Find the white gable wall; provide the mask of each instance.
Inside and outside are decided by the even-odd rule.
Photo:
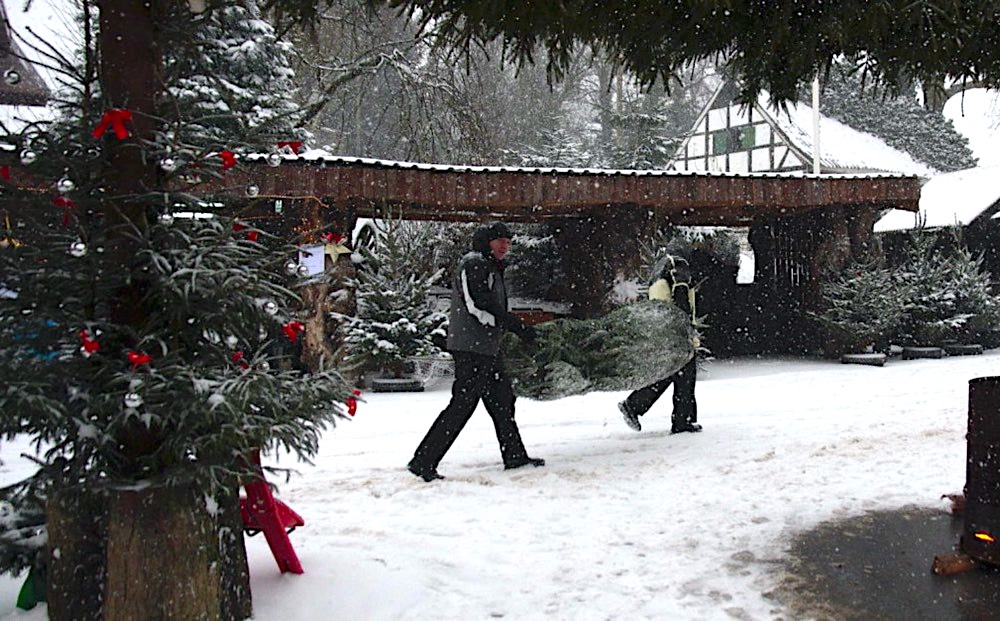
[[[683,147],[683,154],[672,165],[673,170],[747,173],[803,170],[801,159],[791,154],[783,136],[771,127],[768,116],[757,108],[734,104],[711,109],[704,115]]]

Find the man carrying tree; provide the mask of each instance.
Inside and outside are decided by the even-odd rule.
[[[697,421],[697,405],[695,397],[695,388],[697,368],[696,354],[676,373],[654,383],[634,391],[618,405],[626,424],[635,431],[642,430],[638,418],[647,412],[666,390],[669,386],[674,385],[671,433],[700,432],[702,427]],[[654,271],[655,279],[649,288],[649,299],[671,302],[690,315],[692,324],[696,324],[695,286],[692,282],[692,272],[689,260],[681,255],[675,247],[661,260]],[[695,349],[701,345],[696,335],[693,340]]]
[[[505,469],[513,469],[527,465],[544,466],[544,459],[528,457],[514,417],[515,396],[510,381],[503,370],[499,356],[501,337],[505,331],[512,331],[524,340],[533,341],[536,336],[533,327],[524,325],[509,312],[504,277],[504,259],[510,249],[512,234],[509,228],[500,221],[478,228],[472,238],[472,250],[461,258],[453,279],[447,345],[455,361],[455,376],[450,403],[438,416],[416,450],[408,466],[409,471],[427,482],[445,478],[437,472],[437,466],[468,421],[481,399],[493,421]]]

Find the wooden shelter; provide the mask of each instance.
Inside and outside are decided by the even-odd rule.
[[[916,211],[920,192],[920,178],[895,174],[735,174],[616,170],[450,166],[340,157],[285,155],[278,162],[263,155],[250,155],[223,177],[198,183],[196,192],[207,197],[217,194],[245,196],[239,215],[265,228],[286,235],[320,230],[350,232],[357,218],[390,216],[412,220],[533,222],[549,224],[561,254],[566,280],[561,289],[575,316],[590,317],[606,312],[615,280],[639,262],[639,239],[659,224],[750,227],[756,258],[755,286],[734,296],[726,294],[727,328],[754,325],[754,343],[745,347],[758,350],[780,332],[788,348],[796,348],[796,330],[790,325],[815,302],[819,272],[826,266],[837,267],[873,252],[872,224],[879,213],[888,208]]]

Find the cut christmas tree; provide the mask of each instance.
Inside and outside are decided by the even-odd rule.
[[[538,338],[534,343],[527,343],[512,335],[504,335],[502,351],[505,366],[517,395],[540,400],[549,400],[596,391],[634,390],[674,374],[694,356],[693,338],[696,334],[688,316],[672,304],[656,301],[642,301],[616,309],[597,320],[560,319],[537,326]]]

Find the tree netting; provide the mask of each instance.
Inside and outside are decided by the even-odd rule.
[[[504,363],[517,395],[540,400],[549,400],[596,391],[635,390],[674,374],[695,355],[692,338],[695,334],[688,316],[672,304],[656,301],[641,301],[617,309],[598,319],[560,319],[536,326],[538,337],[534,343],[527,343],[510,334],[504,336],[502,347]]]

